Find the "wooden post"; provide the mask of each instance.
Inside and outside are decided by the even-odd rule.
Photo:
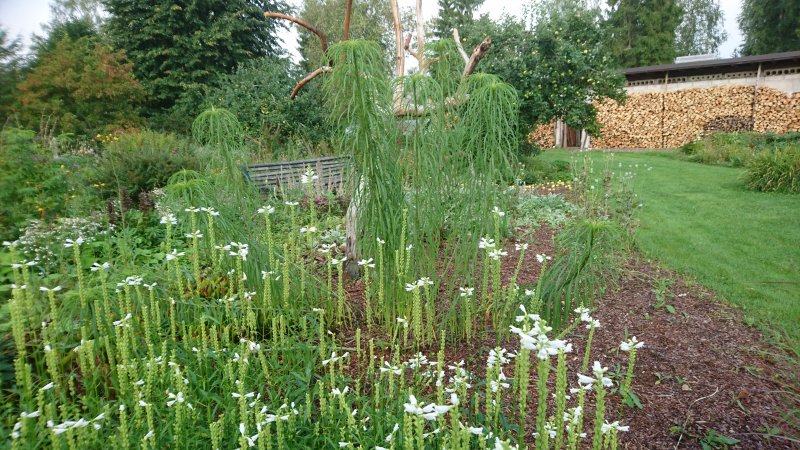
[[[756,115],[758,87],[759,85],[761,74],[761,70],[762,66],[759,64],[757,72],[757,77],[754,86],[753,101],[752,106],[751,117],[752,131],[755,131]]]
[[[665,133],[664,126],[666,110],[665,101],[666,96],[667,92],[667,88],[669,79],[669,75],[668,71],[665,75],[664,84],[664,89],[661,95],[661,105],[662,109],[661,114],[661,124],[660,128],[661,134],[661,149],[665,148]]]

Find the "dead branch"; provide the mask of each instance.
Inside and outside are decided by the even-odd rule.
[[[410,43],[412,38],[412,34],[408,33],[404,42],[404,50],[414,57],[419,61],[419,57],[416,52],[412,49],[410,47]]]
[[[488,51],[491,45],[492,41],[490,37],[486,37],[481,43],[476,46],[471,55],[465,67],[462,75],[462,79],[466,78],[476,69],[478,64]]]
[[[318,29],[314,27],[305,21],[296,17],[288,15],[282,13],[272,12],[265,12],[264,16],[268,18],[277,18],[287,20],[297,24],[307,29],[313,33],[317,35],[320,40],[321,48],[324,54],[327,50],[328,46],[328,42],[326,36]]]
[[[396,49],[395,60],[396,58],[395,73],[396,77],[399,78],[403,76],[405,71],[404,66],[405,56],[403,42],[403,33],[397,0],[390,0],[390,8],[392,13],[396,42]],[[402,85],[397,85],[393,97],[395,108],[399,108],[402,98]]]
[[[345,41],[349,39],[350,23],[351,19],[352,5],[353,0],[348,0],[346,8],[343,36],[342,40]]]
[[[417,48],[416,50],[420,71],[423,72],[425,71],[424,52],[424,22],[422,8],[422,0],[417,0],[416,5],[416,17],[417,39]]]
[[[452,34],[457,48],[459,53],[464,61],[466,65],[469,61],[469,57],[463,47],[458,30],[454,28]]]
[[[290,95],[290,99],[294,99],[303,86],[322,73],[328,72],[332,71],[330,66],[324,66],[317,69],[298,82],[292,91]]]

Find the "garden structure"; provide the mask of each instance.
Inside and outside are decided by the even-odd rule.
[[[539,126],[529,137],[541,147],[646,148],[675,148],[692,141],[709,131],[749,131],[782,133],[800,130],[800,51],[735,58],[705,60],[625,69],[627,99],[622,103],[611,100],[598,103],[598,120],[602,125],[602,137],[590,138],[580,130],[572,130],[560,123]]]

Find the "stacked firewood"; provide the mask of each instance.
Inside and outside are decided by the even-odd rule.
[[[800,93],[786,94],[775,89],[763,87],[756,89],[752,86],[722,86],[724,87],[688,89],[666,92],[631,94],[622,105],[612,100],[597,104],[599,121],[602,125],[602,136],[592,140],[592,148],[672,148],[680,146],[710,132],[725,131],[749,131],[783,133],[789,131],[800,131]],[[537,129],[530,137],[541,146],[552,145],[552,138],[546,141],[539,138],[553,135],[553,125]]]
[[[730,115],[717,117],[708,122],[703,129],[703,134],[711,134],[717,132],[728,132],[753,131],[753,122],[751,117],[747,117]]]

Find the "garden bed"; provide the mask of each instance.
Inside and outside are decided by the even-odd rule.
[[[624,376],[627,354],[619,351],[620,341],[634,335],[646,345],[637,353],[635,377],[632,389],[641,401],[642,409],[624,407],[620,420],[631,429],[620,438],[620,448],[723,448],[727,438],[738,440],[738,448],[755,449],[797,448],[797,418],[791,419],[791,414],[797,406],[796,382],[791,375],[793,368],[781,351],[770,346],[757,330],[744,324],[738,311],[716,299],[713,293],[635,255],[625,266],[624,274],[617,287],[602,297],[593,316],[603,325],[594,333],[592,360],[599,360],[608,366],[616,385]],[[491,326],[478,325],[478,337],[469,344],[463,341],[447,345],[445,359],[448,363],[464,360],[468,371],[482,378],[488,353],[496,345]],[[535,284],[541,265],[536,261],[535,254],[553,254],[553,231],[543,226],[535,232],[535,244],[528,249],[519,278],[520,285]],[[570,335],[576,351],[568,355],[569,383],[574,384],[573,374],[579,373],[586,334],[580,328]],[[347,290],[358,324],[363,306],[361,281],[348,283]],[[511,275],[518,253],[511,245],[503,269],[504,283]],[[615,393],[607,398],[608,420],[618,414],[622,398]],[[671,280],[660,307],[656,288],[662,280]],[[511,352],[519,348],[517,339],[500,344]],[[530,405],[531,430],[535,419],[536,398],[531,398]],[[516,399],[509,399],[508,410],[516,405]],[[583,444],[590,444],[591,429],[588,436]],[[354,332],[344,332],[344,336],[354,336]],[[510,367],[506,376],[512,377],[513,372]]]

